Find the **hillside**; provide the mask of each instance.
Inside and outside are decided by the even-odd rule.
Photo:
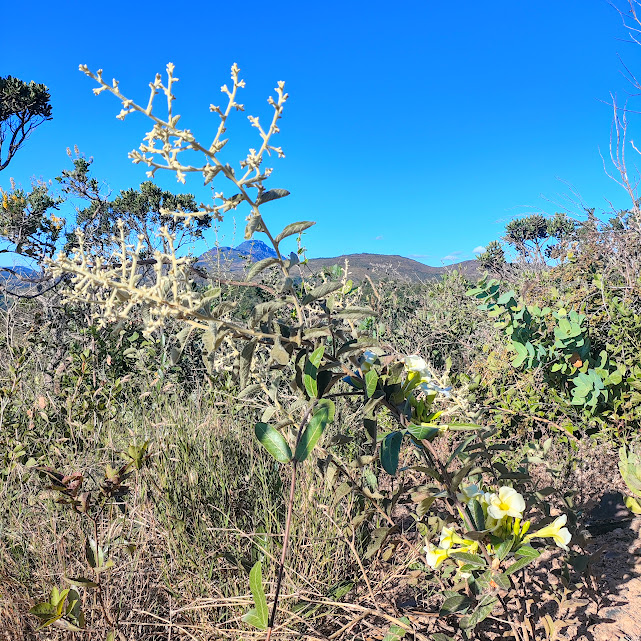
[[[421,281],[439,278],[445,274],[457,270],[472,279],[480,277],[481,273],[476,260],[469,260],[442,267],[432,267],[411,259],[396,255],[388,255],[363,253],[343,255],[337,257],[309,259],[308,264],[310,269],[314,272],[318,272],[324,267],[329,267],[337,264],[343,266],[347,260],[349,277],[355,280],[363,280],[368,276],[374,280],[379,280],[386,278],[397,280],[416,281]]]
[[[358,253],[333,257],[310,258],[301,269],[310,271],[314,273],[337,264],[343,267],[347,260],[348,268],[348,276],[354,280],[363,280],[368,277],[374,280],[380,280],[385,278],[408,281],[421,281],[438,278],[447,273],[458,269],[471,279],[475,279],[481,276],[477,261],[469,260],[442,267],[433,267],[402,256],[367,253]],[[210,250],[199,257],[195,265],[210,272],[241,274],[249,263],[275,255],[273,250],[261,241],[253,240],[244,242],[236,247],[220,247]]]

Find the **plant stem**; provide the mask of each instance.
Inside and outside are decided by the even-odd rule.
[[[293,513],[293,507],[295,494],[296,476],[298,462],[295,457],[292,462],[292,468],[290,484],[290,490],[287,513],[284,537],[282,551],[279,566],[274,600],[268,625],[266,641],[270,641],[276,617],[277,608],[284,570],[285,562],[287,553]],[[296,447],[299,442],[308,419],[316,403],[314,401],[308,408],[300,424],[296,440]]]

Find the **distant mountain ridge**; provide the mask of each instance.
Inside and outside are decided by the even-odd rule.
[[[385,278],[409,281],[420,281],[439,278],[448,273],[458,271],[473,281],[483,275],[476,260],[469,260],[440,267],[433,267],[399,255],[390,255],[366,253],[359,253],[333,257],[308,259],[307,266],[313,273],[337,264],[344,267],[347,260],[348,276],[354,280],[363,280],[369,277],[376,281]],[[204,253],[197,259],[196,266],[211,272],[242,273],[249,263],[276,256],[273,249],[260,240],[250,240],[242,243],[236,247],[218,247]]]
[[[386,279],[414,282],[437,279],[454,271],[458,271],[471,280],[477,280],[483,273],[477,260],[469,260],[440,267],[429,266],[409,258],[398,255],[390,255],[366,253],[358,253],[333,257],[307,259],[307,264],[300,267],[308,273],[317,273],[334,265],[343,267],[347,264],[347,276],[358,282],[366,279],[379,280]],[[232,274],[236,276],[242,275],[251,263],[267,258],[276,256],[275,251],[261,240],[248,240],[235,247],[222,246],[214,248],[204,253],[197,259],[195,266],[211,274]],[[0,265],[0,284],[24,287],[26,283],[20,279],[36,276],[37,272],[24,266],[8,267],[16,272],[3,271]]]
[[[262,241],[251,239],[243,242],[235,247],[224,246],[220,247],[216,247],[202,254],[197,260],[195,265],[203,269],[211,271],[224,271],[235,272],[242,271],[249,262],[256,262],[265,258],[276,257],[276,252]]]

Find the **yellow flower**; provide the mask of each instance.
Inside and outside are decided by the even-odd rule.
[[[463,539],[451,528],[443,527],[440,537],[439,545],[441,548],[448,549],[452,548],[453,545],[460,545],[465,543],[464,539]]]
[[[571,535],[568,529],[564,527],[567,521],[567,515],[565,514],[558,517],[550,524],[544,527],[540,530],[527,536],[525,540],[530,540],[533,538],[553,538],[557,546],[565,550],[568,550],[568,545],[571,539]]]
[[[488,506],[487,515],[497,520],[501,520],[505,516],[510,516],[516,518],[522,518],[525,507],[525,503],[523,497],[512,488],[504,486],[499,489],[498,494],[493,493],[485,496]]]
[[[436,569],[449,555],[449,550],[434,546],[428,543],[425,547],[426,555],[426,564],[433,569]]]

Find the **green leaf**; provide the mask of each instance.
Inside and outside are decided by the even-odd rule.
[[[310,221],[300,221],[288,225],[278,234],[274,240],[274,242],[277,246],[284,238],[301,233],[317,223]]]
[[[515,551],[515,555],[519,557],[523,557],[532,559],[536,559],[540,556],[539,552],[531,546],[527,545],[523,545]]]
[[[279,264],[279,259],[275,257],[269,257],[256,262],[252,265],[247,274],[246,280],[250,281],[259,273],[265,269],[275,264]]]
[[[469,598],[463,595],[455,595],[457,596],[452,596],[446,599],[443,603],[440,610],[440,617],[459,612],[465,612],[473,605],[473,601]]]
[[[381,547],[383,543],[386,539],[389,533],[391,528],[387,527],[379,527],[374,530],[371,534],[370,542],[364,556],[365,559],[369,559],[376,554]]]
[[[535,559],[528,557],[520,558],[508,567],[505,572],[506,575],[510,575],[514,573],[523,568],[533,561]]]
[[[101,547],[92,539],[88,539],[85,546],[85,552],[87,561],[91,567],[97,571],[102,571],[108,569],[113,566],[113,562],[110,560],[106,560],[106,552],[105,548]]]
[[[294,457],[297,461],[302,462],[308,457],[322,435],[328,423],[332,421],[335,413],[335,406],[333,402],[327,399],[322,399],[319,403],[311,419],[305,429],[297,445]]]
[[[378,382],[378,375],[374,369],[371,369],[365,373],[366,391],[368,399],[373,395],[376,390]]]
[[[395,475],[398,467],[400,448],[404,434],[398,430],[387,435],[381,443],[381,452],[380,456],[382,465],[385,471],[391,475]]]
[[[303,381],[306,391],[310,397],[315,398],[318,396],[318,385],[317,381],[318,371],[324,352],[325,346],[321,345],[309,356],[305,364]]]
[[[479,605],[477,608],[470,616],[464,617],[460,620],[459,625],[462,629],[467,629],[475,627],[491,614],[495,604],[499,600],[494,596],[488,595],[479,601]]]
[[[508,591],[512,586],[509,576],[503,573],[499,572],[492,572],[492,579],[500,589]]]
[[[407,432],[417,440],[429,440],[431,439],[442,431],[437,427],[432,426],[428,425],[423,425],[409,424],[407,427]]]
[[[50,603],[39,603],[32,607],[29,611],[30,613],[35,615],[44,620],[49,619],[56,614],[56,606]]]
[[[291,449],[282,435],[275,429],[271,426],[265,423],[260,422],[255,424],[255,435],[258,440],[276,460],[282,463],[287,463],[291,461],[292,457]]]
[[[476,530],[481,531],[485,529],[485,518],[482,506],[477,499],[472,499],[469,503],[469,507],[472,514],[473,518],[476,528]]]
[[[515,537],[511,536],[505,540],[495,547],[495,553],[497,558],[501,561],[505,558],[510,551],[514,543]]]
[[[452,552],[449,556],[454,559],[462,561],[466,564],[471,565],[477,567],[485,567],[486,562],[481,556],[465,552]]]
[[[382,641],[398,641],[405,637],[406,633],[405,629],[395,624],[391,624],[388,631]],[[407,617],[403,617],[398,620],[408,625],[411,625],[410,621]]]
[[[327,297],[330,294],[342,287],[342,281],[329,281],[315,288],[303,298],[302,303],[304,305],[319,299]]]
[[[267,628],[268,624],[268,612],[266,599],[262,582],[262,577],[261,564],[260,561],[253,566],[249,576],[250,580],[250,588],[254,602],[255,607],[245,614],[242,618],[243,621],[259,629],[263,630]]]

